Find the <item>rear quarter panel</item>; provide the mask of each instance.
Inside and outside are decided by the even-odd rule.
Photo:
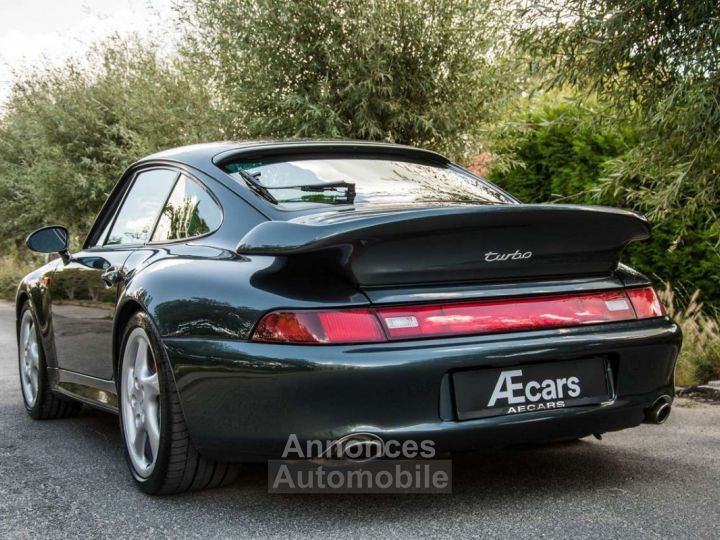
[[[278,278],[278,272],[283,263],[278,258],[270,256],[242,257],[228,250],[203,246],[180,246],[146,249],[134,253],[125,265],[135,268],[130,272],[125,290],[121,294],[120,309],[125,302],[136,302],[149,313],[162,337],[198,337],[248,340],[257,320],[267,311],[282,307],[306,308],[363,305],[368,303],[367,298],[344,282],[331,276],[311,280],[308,276],[296,275]]]

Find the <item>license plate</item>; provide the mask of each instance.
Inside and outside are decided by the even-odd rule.
[[[457,416],[461,420],[530,412],[543,411],[600,403],[609,400],[609,391],[606,361],[602,358],[590,358],[578,360],[542,363],[495,369],[480,369],[453,373],[453,383]]]

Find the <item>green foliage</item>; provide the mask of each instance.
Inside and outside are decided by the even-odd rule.
[[[116,39],[92,49],[87,58],[70,61],[60,69],[47,69],[29,74],[16,84],[0,122],[0,217],[0,236],[8,243],[19,243],[29,231],[43,224],[60,223],[71,227],[75,240],[86,232],[110,190],[126,167],[136,159],[160,149],[219,137],[219,123],[203,83],[171,63],[160,59],[153,45]]]
[[[250,137],[338,137],[388,141],[425,146],[460,156],[475,150],[477,128],[492,115],[497,100],[518,91],[509,63],[503,60],[503,42],[498,28],[495,4],[487,0],[320,0],[312,2],[285,0],[193,0],[183,5],[183,21],[191,27],[185,52],[197,69],[203,69],[216,87],[225,107],[236,115],[233,134]]]
[[[23,277],[34,269],[42,265],[44,261],[39,257],[33,257],[31,256],[26,259],[18,257],[18,253],[12,252],[3,255],[0,259],[0,298],[7,299],[14,299],[20,281]]]
[[[633,199],[624,198],[622,193],[613,193],[597,189],[609,164],[635,148],[638,130],[627,125],[603,124],[604,108],[595,103],[573,100],[535,106],[529,112],[498,126],[494,134],[492,149],[497,159],[488,177],[525,202],[563,202],[585,204],[601,204],[641,210]],[[653,234],[650,241],[631,245],[626,255],[628,263],[649,275],[663,281],[669,281],[686,290],[700,289],[707,303],[720,306],[720,255],[712,242],[712,234],[703,224],[702,218],[695,216],[686,219],[678,212],[653,220]],[[684,219],[695,220],[678,241],[678,233]]]
[[[568,85],[600,95],[614,105],[623,123],[635,125],[639,143],[608,165],[604,189],[643,209],[653,217],[680,216],[678,232],[690,229],[700,221],[711,233],[716,244],[720,227],[717,217],[720,184],[717,180],[720,169],[720,5],[716,0],[677,1],[673,0],[541,0],[537,2],[521,2],[515,17],[518,43],[526,49],[551,85],[558,87]]]
[[[598,119],[605,114],[604,109],[593,102],[585,103],[575,100],[560,100],[532,107],[525,113],[508,118],[497,126],[491,137],[494,160],[489,178],[525,202],[560,201],[593,204],[611,204],[611,198],[606,195],[601,196],[596,189],[604,165],[609,159],[618,157],[628,150],[634,142],[634,131],[627,128],[620,129],[604,126]]]

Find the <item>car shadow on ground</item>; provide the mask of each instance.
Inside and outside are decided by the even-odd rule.
[[[267,465],[258,463],[244,464],[238,482],[226,488],[175,496],[199,503],[207,499],[216,504],[225,498],[229,507],[234,499],[251,496],[272,506],[292,505],[296,510],[301,507],[314,513],[313,506],[328,504],[329,499],[336,507],[364,505],[362,513],[370,519],[390,501],[396,507],[399,501],[412,499],[413,513],[419,509],[482,500],[489,503],[505,504],[515,498],[528,497],[540,500],[545,496],[561,493],[565,496],[581,496],[594,491],[606,489],[624,492],[624,485],[657,471],[659,457],[654,457],[648,452],[639,453],[627,448],[620,448],[591,437],[577,441],[531,446],[516,447],[488,452],[453,456],[452,496],[436,495],[411,495],[405,496],[377,494],[367,495],[346,494],[320,495],[267,494],[268,478]],[[78,436],[81,440],[95,439],[89,451],[103,454],[103,460],[114,457],[113,473],[118,475],[116,482],[126,489],[134,489],[126,471],[117,418],[113,415],[86,408],[80,416],[66,423],[73,423],[67,437]]]

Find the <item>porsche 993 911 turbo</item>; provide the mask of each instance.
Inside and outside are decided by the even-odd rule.
[[[634,213],[613,208],[525,203],[434,152],[398,145],[345,141],[272,141],[196,145],[156,153],[131,165],[111,193],[80,250],[70,251],[68,229],[53,225],[31,233],[26,244],[35,251],[61,255],[22,279],[16,297],[21,387],[26,409],[34,419],[72,416],[85,404],[117,413],[130,472],[142,491],[163,494],[221,485],[235,479],[236,463],[278,457],[290,433],[303,440],[352,440],[353,434],[369,434],[376,439],[432,440],[440,452],[472,451],[523,443],[571,439],[666,420],[672,403],[674,367],[681,343],[680,329],[666,314],[648,278],[619,262],[623,248],[650,235],[648,221]]]

